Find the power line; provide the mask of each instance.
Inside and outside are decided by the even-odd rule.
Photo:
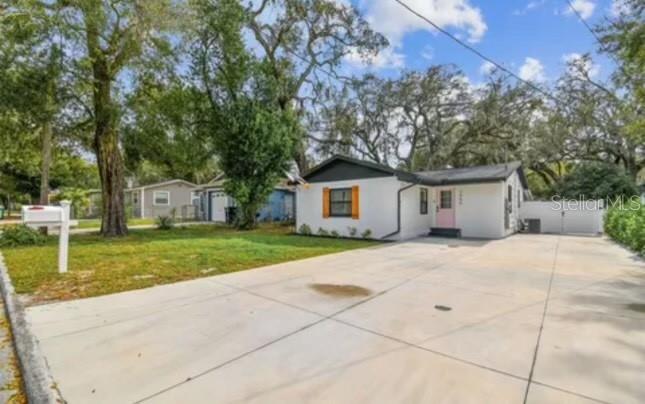
[[[586,28],[594,37],[602,49],[603,48],[602,41],[600,38],[582,16],[578,10],[574,7],[572,2],[569,0],[565,0],[574,14],[575,14],[580,21]]]
[[[570,0],[565,0],[574,14],[577,16],[578,20],[582,23],[595,39],[599,46],[600,51],[608,53],[610,57],[627,78],[631,78],[630,74],[626,71],[623,65],[614,54],[606,50],[603,44],[602,40],[593,29],[586,21],[582,16],[579,11],[575,8]]]
[[[499,69],[532,88],[547,97],[557,102],[561,102],[557,98],[529,81],[522,78],[513,72],[491,58],[483,54],[479,51],[445,30],[428,18],[415,10],[401,0],[393,0],[396,2],[414,15],[428,23],[438,31],[447,36],[460,45],[484,60],[492,64]]]

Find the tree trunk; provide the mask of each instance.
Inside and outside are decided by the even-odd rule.
[[[41,140],[41,170],[40,193],[40,199],[39,203],[46,206],[49,202],[49,176],[52,157],[51,158],[52,146],[52,127],[50,122],[48,122],[42,127]]]
[[[41,137],[41,169],[40,192],[39,205],[49,205],[49,182],[51,162],[52,140],[52,129],[51,122],[46,122],[42,128]],[[39,231],[46,236],[48,233],[48,226],[39,227]]]
[[[121,153],[116,125],[117,121],[117,115],[111,96],[111,86],[112,82],[107,73],[100,64],[94,66],[95,79],[94,90],[95,126],[94,144],[101,183],[102,193],[102,214],[101,235],[106,236],[122,236],[127,234],[127,229],[123,187],[124,183],[124,167]]]

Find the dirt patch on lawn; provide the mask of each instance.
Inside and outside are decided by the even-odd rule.
[[[371,290],[366,288],[354,285],[321,284],[310,284],[309,287],[318,292],[325,295],[337,297],[355,297],[368,296],[372,294]]]

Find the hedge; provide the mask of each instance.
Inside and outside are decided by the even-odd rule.
[[[635,203],[621,208],[617,207],[610,208],[606,214],[605,223],[605,233],[613,239],[622,244],[645,256],[645,207],[643,203]]]

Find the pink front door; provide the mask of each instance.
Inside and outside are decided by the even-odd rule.
[[[437,192],[437,204],[436,227],[443,228],[455,228],[455,198],[453,189],[439,189]]]

